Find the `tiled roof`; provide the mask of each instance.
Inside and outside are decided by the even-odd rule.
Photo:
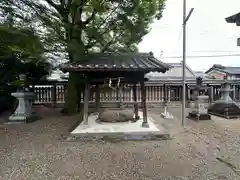
[[[225,67],[224,71],[230,74],[240,74],[240,67]]]
[[[170,65],[174,67],[182,67],[183,66],[183,62],[182,61],[179,63],[167,63]],[[194,76],[195,76],[195,72],[187,65],[185,65],[186,69]]]
[[[104,71],[141,71],[146,73],[152,71],[165,72],[171,68],[171,66],[167,64],[160,61],[154,57],[152,53],[135,53],[113,54],[104,54],[96,53],[94,54],[89,54],[80,58],[76,61],[72,63],[67,63],[63,64],[60,66],[61,70],[66,71],[64,72],[75,71],[85,72]]]
[[[224,19],[228,22],[226,23],[237,23],[235,22],[240,21],[240,13],[237,13],[237,14],[230,16]]]
[[[209,75],[202,71],[196,71],[194,72],[197,77],[203,77],[207,78],[211,78],[213,77]]]
[[[154,79],[171,78],[182,78],[182,65],[183,67],[182,63],[169,63],[167,64],[173,67],[168,71],[165,73],[151,72],[146,76],[150,79]],[[185,68],[186,66],[185,70],[186,68],[185,74],[186,78],[192,78],[190,77],[196,78],[195,72],[193,72],[191,68],[189,68],[186,64]]]
[[[224,66],[216,64],[212,66],[206,73],[208,73],[213,70],[215,70],[229,74],[234,74],[232,75],[236,74],[240,74],[240,67],[236,67]]]

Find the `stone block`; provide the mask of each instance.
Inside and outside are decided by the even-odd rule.
[[[100,113],[99,117],[99,121],[102,122],[113,122],[111,123],[122,122],[133,121],[134,113],[132,110],[107,110],[105,111],[101,113]]]

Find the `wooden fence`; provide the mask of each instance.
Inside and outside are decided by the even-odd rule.
[[[33,90],[36,96],[34,103],[37,104],[50,104],[55,103],[57,104],[65,102],[65,98],[67,83],[53,83],[55,84],[43,85],[37,85],[33,86]],[[123,90],[122,96],[119,95],[118,91],[113,90],[107,91],[101,91],[100,97],[102,102],[132,102],[133,98],[133,94],[132,87],[127,88]],[[152,103],[157,102],[164,102],[164,85],[157,85],[151,84],[146,86],[146,95],[147,101]],[[182,100],[182,85],[168,85],[165,91],[165,97],[169,102],[174,101],[174,102]],[[212,101],[219,99],[220,95],[218,89],[222,86],[218,85],[214,85],[205,93],[209,95]],[[235,100],[240,100],[240,86],[234,86],[234,90],[230,96]],[[187,88],[186,100],[191,100],[192,90]],[[137,87],[137,93],[138,101],[141,101],[140,87]],[[92,102],[96,99],[93,90],[90,97],[90,102]],[[83,93],[81,97],[83,100]],[[212,98],[211,95],[211,90],[212,92]]]

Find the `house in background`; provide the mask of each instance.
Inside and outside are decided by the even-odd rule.
[[[49,75],[47,79],[50,81],[61,81],[59,82],[63,81],[67,81],[68,77],[68,74],[67,73],[63,73],[61,70],[57,69],[55,70]]]
[[[218,64],[214,64],[216,65],[213,65],[210,69],[205,72],[207,74],[215,78],[216,79],[224,79],[224,76],[227,76],[228,80],[239,80],[240,78],[240,67],[235,67],[223,66]]]
[[[214,78],[210,75],[209,75],[202,71],[196,71],[194,72],[197,77],[201,77],[205,79],[210,79]]]
[[[163,74],[163,73],[154,72],[150,72],[147,76],[150,80],[167,79],[177,80],[178,79],[182,79],[182,62],[180,63],[166,63],[173,67],[170,70]],[[186,79],[196,79],[196,75],[194,71],[186,65],[185,76],[186,74]]]

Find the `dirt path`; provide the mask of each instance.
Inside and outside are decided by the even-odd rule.
[[[20,127],[8,127],[0,131],[0,179],[13,180],[25,180],[29,179],[34,180],[55,180],[88,179],[92,180],[115,179],[159,180],[163,179],[176,180],[186,179],[192,180],[211,179],[227,180],[234,179],[238,180],[239,176],[230,167],[216,159],[223,150],[223,144],[229,144],[229,150],[232,138],[236,136],[236,126],[240,127],[237,121],[229,126],[226,134],[224,121],[217,123],[213,121],[203,122],[198,123],[192,122],[188,122],[189,126],[185,132],[181,132],[178,126],[180,122],[176,120],[165,125],[176,131],[174,140],[164,141],[130,142],[109,143],[107,142],[64,142],[60,140],[61,135],[67,133],[68,129],[77,122],[77,118],[71,117],[51,117]],[[158,118],[159,114],[151,112]],[[159,117],[159,123],[164,123]]]

